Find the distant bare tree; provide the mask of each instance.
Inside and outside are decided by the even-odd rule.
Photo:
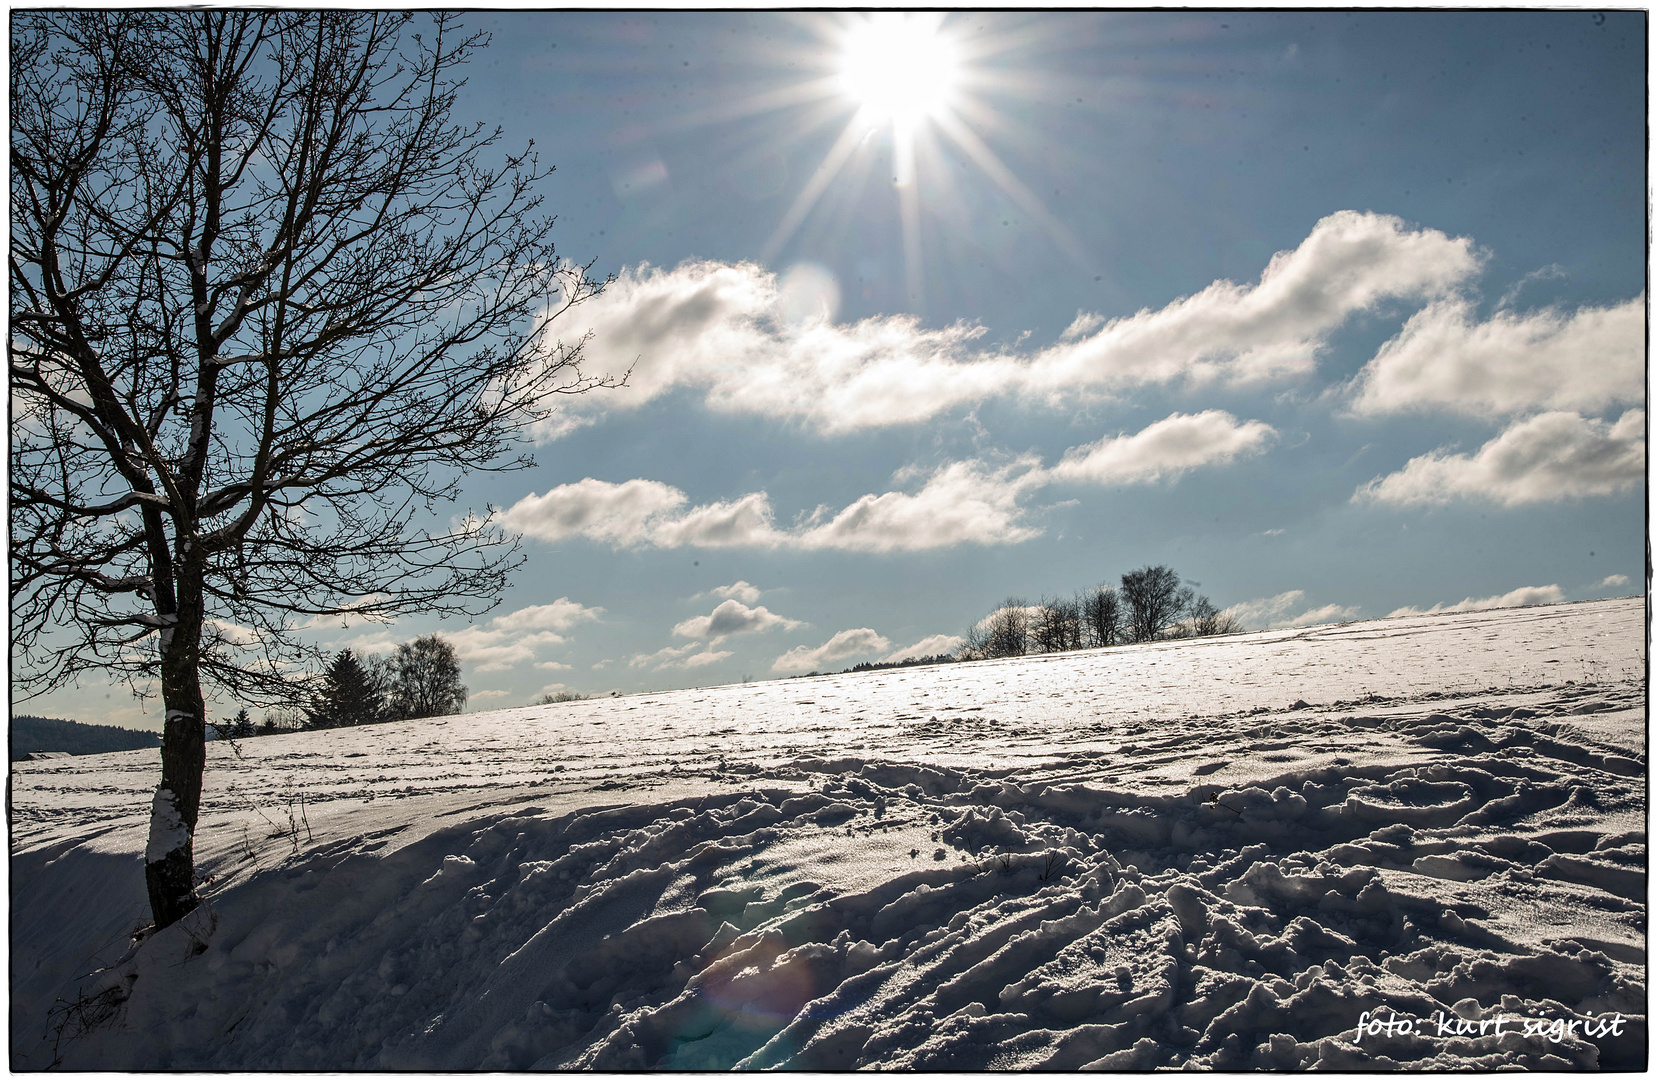
[[[1022,599],[1009,597],[993,615],[990,629],[991,655],[1009,657],[1027,655],[1030,650],[1030,623],[1028,606]]]
[[[1190,604],[1186,620],[1190,628],[1191,636],[1209,636],[1229,634],[1241,632],[1243,626],[1236,618],[1217,609],[1206,595],[1198,595]]]
[[[556,254],[536,190],[549,171],[531,153],[497,154],[499,132],[452,121],[460,67],[487,42],[460,32],[452,16],[370,10],[16,10],[11,23],[10,502],[14,686],[37,693],[94,671],[159,689],[166,715],[145,875],[156,925],[165,927],[196,906],[192,851],[204,770],[205,682],[245,701],[292,700],[291,673],[322,658],[292,633],[320,615],[477,612],[492,606],[518,557],[487,512],[447,524],[466,471],[528,467],[521,433],[550,413],[555,397],[603,384],[580,371],[581,344],[557,341],[547,324],[599,286]]]
[[[1127,606],[1129,640],[1137,642],[1156,640],[1184,616],[1184,608],[1193,596],[1189,589],[1182,589],[1178,574],[1165,565],[1145,567],[1123,574],[1121,580],[1121,595]]]
[[[1075,600],[1049,596],[1043,598],[1033,615],[1031,626],[1031,638],[1036,651],[1048,653],[1080,649],[1082,634],[1080,603]]]
[[[1174,612],[1173,621],[1164,627],[1157,636],[1171,639],[1186,638],[1194,636],[1191,612],[1198,599],[1198,594],[1190,586],[1180,585],[1175,591],[1171,606]]]
[[[1021,599],[1010,597],[997,609],[969,629],[964,652],[974,658],[1014,657],[1027,655],[1031,649],[1030,619],[1027,604]]]
[[[1108,585],[1100,585],[1081,594],[1078,599],[1085,647],[1092,648],[1114,646],[1123,640],[1123,604],[1116,588]]]

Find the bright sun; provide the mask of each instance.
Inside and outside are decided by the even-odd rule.
[[[938,115],[949,105],[961,73],[961,62],[955,43],[940,31],[941,14],[876,13],[852,26],[843,41],[839,72],[840,88],[867,112],[871,121],[907,126]]]
[[[811,101],[821,124],[850,113],[837,139],[805,182],[761,249],[761,262],[775,260],[843,173],[851,178],[838,195],[843,206],[864,196],[866,179],[888,174],[897,203],[905,293],[912,310],[922,311],[927,293],[921,234],[926,220],[970,226],[966,205],[952,178],[951,152],[967,159],[1034,225],[1046,232],[1081,269],[1093,273],[1089,256],[974,128],[1009,129],[1013,126],[995,110],[985,92],[1016,91],[1039,84],[1041,73],[1024,74],[1004,62],[987,71],[985,62],[1008,51],[1005,35],[985,34],[981,19],[950,19],[943,13],[884,12],[826,15],[811,24],[823,51],[813,45],[806,65],[817,74],[790,94],[790,100]],[[881,170],[875,160],[880,149],[890,148],[890,172]],[[756,111],[769,107],[759,97],[748,107]]]

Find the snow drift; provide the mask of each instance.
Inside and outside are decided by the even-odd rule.
[[[1645,1062],[1646,712],[1642,602],[1628,600],[1410,618],[1041,657],[684,691],[209,746],[208,794],[196,842],[207,902],[186,921],[132,943],[144,915],[141,858],[157,762],[146,752],[13,765],[11,1066],[83,1069],[984,1069],[1640,1067]]]

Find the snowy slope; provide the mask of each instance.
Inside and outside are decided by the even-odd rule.
[[[208,902],[197,915],[132,947],[128,935],[145,920],[141,856],[158,762],[145,751],[12,767],[12,1067],[93,1069],[853,1068],[1302,1067],[1634,1066],[1645,1057],[1645,605],[1636,599],[1515,610],[1444,614],[1100,651],[643,695],[209,746],[208,790],[196,847]]]

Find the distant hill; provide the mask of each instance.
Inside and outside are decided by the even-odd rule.
[[[160,747],[160,733],[27,715],[15,715],[11,717],[9,751],[11,761],[24,760],[29,753],[57,751],[78,755]]]

